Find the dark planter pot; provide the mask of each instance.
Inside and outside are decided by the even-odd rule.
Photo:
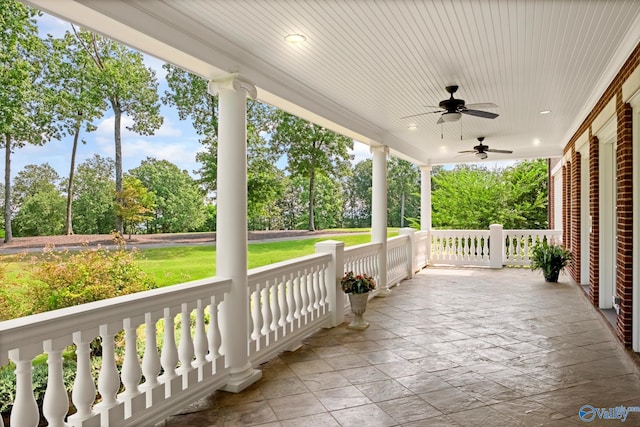
[[[560,271],[554,271],[556,272],[552,272],[548,275],[545,275],[545,281],[548,282],[558,282],[559,272]]]

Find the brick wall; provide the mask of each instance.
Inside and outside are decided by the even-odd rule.
[[[639,43],[591,111],[564,148],[564,154],[574,153],[576,140],[587,131],[590,139],[589,165],[591,229],[590,242],[590,270],[589,274],[590,290],[590,299],[594,305],[599,306],[599,209],[598,205],[599,191],[599,160],[598,139],[593,136],[591,128],[594,120],[612,99],[616,99],[616,111],[618,122],[617,136],[616,165],[617,193],[616,197],[617,209],[617,225],[618,241],[616,251],[617,267],[616,288],[617,296],[621,297],[621,312],[617,320],[616,330],[618,338],[626,345],[631,344],[632,310],[632,224],[633,220],[632,205],[632,112],[630,106],[622,103],[621,92],[622,85],[636,68],[640,67],[640,43]],[[563,230],[563,237],[575,256],[579,250],[575,238],[576,232],[572,226],[571,230]],[[574,188],[563,185],[563,207],[575,206],[572,202],[572,192],[579,189],[579,184]],[[563,226],[575,224],[571,220],[571,214],[566,215],[563,211]],[[563,179],[567,176],[563,170]],[[575,271],[571,270],[573,277]]]
[[[589,185],[590,189],[589,198],[591,221],[590,246],[589,278],[590,288],[589,294],[592,304],[599,307],[599,141],[597,137],[590,135],[589,160]]]
[[[549,181],[548,194],[548,217],[549,229],[554,230],[556,225],[555,222],[555,214],[554,216],[555,208],[555,177],[549,172],[549,178],[548,183]],[[549,167],[549,171],[552,169]]]
[[[620,93],[617,104],[617,117],[618,121],[616,159],[617,167],[617,172],[616,176],[617,184],[617,262],[616,295],[622,298],[616,327],[618,338],[627,345],[631,345],[632,317],[632,275],[633,229],[632,200],[633,183],[632,134],[632,110],[629,104],[622,104]]]
[[[570,187],[569,170],[570,164],[566,164],[562,166],[562,186],[563,190],[562,207],[562,238],[564,243],[568,248],[570,245],[570,218],[570,213],[569,209],[570,203],[571,191]]]
[[[569,267],[569,271],[574,281],[581,284],[580,272],[581,274],[581,235],[580,230],[581,214],[580,210],[581,176],[581,154],[574,149],[572,152],[570,175],[571,187],[570,208],[571,212],[570,221],[570,231],[571,247],[573,259]]]

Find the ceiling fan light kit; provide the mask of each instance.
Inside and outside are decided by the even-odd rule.
[[[446,112],[441,115],[443,122],[454,122],[460,120],[461,116],[461,112]]]
[[[478,159],[483,160],[487,158],[488,156],[489,155],[485,152],[476,152],[475,154]]]

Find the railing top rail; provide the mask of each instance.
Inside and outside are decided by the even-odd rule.
[[[249,282],[260,280],[266,276],[271,277],[279,271],[287,271],[303,267],[314,264],[320,261],[331,261],[331,254],[327,253],[316,253],[309,255],[264,266],[251,269],[248,272],[248,278]]]
[[[409,235],[399,235],[401,236],[396,236],[392,237],[387,240],[387,244],[388,246],[401,245],[405,243],[409,239]]]
[[[345,255],[362,251],[363,250],[370,250],[375,251],[379,249],[382,245],[379,243],[374,243],[368,242],[370,243],[366,243],[358,245],[348,247],[344,249]]]
[[[484,234],[489,235],[490,231],[488,230],[458,229],[454,229],[456,230],[432,230],[431,233],[433,235],[440,235],[463,234],[473,234],[482,235]]]
[[[17,348],[23,343],[30,343],[67,336],[75,332],[92,328],[108,322],[108,319],[137,317],[150,312],[155,312],[182,302],[187,302],[213,295],[222,295],[230,290],[231,280],[217,277],[211,277],[177,285],[160,288],[79,305],[0,322],[0,365],[4,358],[5,352]]]
[[[504,229],[503,232],[506,233],[530,234],[544,234],[559,233],[563,232],[561,230],[541,229]]]

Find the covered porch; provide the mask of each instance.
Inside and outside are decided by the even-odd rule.
[[[371,299],[365,316],[372,326],[363,331],[348,330],[344,324],[336,328],[323,329],[304,339],[302,347],[294,352],[285,352],[260,366],[263,378],[239,394],[216,392],[211,401],[211,408],[201,412],[171,417],[161,425],[173,427],[224,425],[302,426],[393,426],[397,425],[462,426],[573,426],[583,423],[578,412],[583,405],[604,408],[637,406],[640,396],[637,368],[628,354],[620,347],[609,325],[565,274],[557,285],[545,283],[540,275],[522,268],[488,269],[428,268],[398,285],[388,297]],[[628,414],[627,423],[640,423],[640,413]]]

